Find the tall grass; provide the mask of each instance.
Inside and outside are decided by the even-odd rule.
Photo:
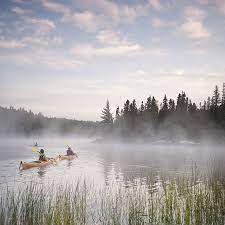
[[[225,182],[222,178],[221,174],[213,173],[213,178],[208,176],[197,176],[194,171],[192,175],[178,177],[171,180],[161,180],[155,184],[139,185],[127,188],[122,186],[112,187],[106,187],[99,189],[94,186],[79,182],[74,186],[57,186],[51,185],[47,188],[43,186],[37,185],[31,183],[24,188],[16,191],[8,190],[1,194],[0,201],[0,225],[64,225],[151,225],[212,225],[225,225]]]

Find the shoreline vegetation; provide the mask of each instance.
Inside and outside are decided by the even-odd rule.
[[[200,174],[194,166],[190,175],[188,174],[168,179],[166,179],[162,176],[156,181],[141,183],[128,187],[120,185],[115,187],[106,186],[99,189],[92,184],[87,184],[84,180],[73,185],[62,186],[53,184],[47,187],[32,182],[26,185],[23,189],[7,190],[0,195],[0,225],[30,225],[34,224],[57,225],[140,225],[150,224],[169,225],[223,225],[225,222],[225,189],[224,174],[219,172],[218,165],[214,167],[210,166],[207,174]]]
[[[180,141],[189,141],[200,142],[206,140],[215,140],[222,143],[224,142],[225,132],[225,82],[221,93],[218,86],[215,86],[212,96],[207,98],[204,102],[198,105],[192,101],[184,92],[179,93],[176,100],[170,99],[165,95],[161,104],[155,97],[150,95],[145,102],[143,100],[140,106],[137,106],[136,100],[126,100],[123,107],[117,107],[115,111],[115,117],[111,110],[108,99],[101,115],[101,121],[80,121],[73,119],[46,117],[41,113],[35,114],[31,111],[27,111],[22,108],[16,109],[12,107],[0,107],[0,136],[11,136],[42,137],[47,134],[51,136],[71,136],[98,137],[98,142],[114,140],[131,142],[140,141],[147,142],[162,141],[178,143]]]

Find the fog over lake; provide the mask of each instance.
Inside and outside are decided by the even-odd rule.
[[[32,139],[1,139],[0,146],[0,182],[2,187],[10,187],[32,181],[44,183],[55,182],[53,183],[68,184],[72,183],[80,179],[85,179],[86,182],[93,183],[100,187],[117,184],[129,187],[140,183],[144,186],[146,182],[156,183],[159,182],[162,175],[166,180],[180,175],[192,173],[193,169],[202,173],[204,172],[208,165],[213,166],[225,158],[224,147],[220,145],[206,144],[200,144],[192,142],[181,142],[175,143],[157,142],[149,144],[142,144],[101,143],[96,142],[95,139],[79,138],[73,138],[67,139],[58,137],[49,139],[38,139],[39,146],[44,146],[47,157],[54,157],[60,154],[65,154],[66,150],[65,142],[70,144],[79,157],[72,161],[62,161],[57,164],[41,168],[35,168],[23,171],[19,170],[20,161],[30,162],[38,159],[38,154],[31,150],[32,146],[36,140]]]

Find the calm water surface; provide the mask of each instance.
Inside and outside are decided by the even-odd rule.
[[[52,182],[59,183],[64,185],[74,183],[79,179],[83,179],[87,182],[93,183],[98,186],[112,185],[117,184],[125,186],[131,186],[140,183],[144,185],[149,179],[152,182],[157,182],[163,174],[164,177],[168,178],[192,172],[193,166],[198,168],[199,172],[205,169],[208,162],[220,160],[225,158],[224,146],[201,145],[196,143],[182,143],[172,144],[166,143],[138,144],[118,144],[114,143],[106,144],[99,144],[90,139],[67,139],[53,138],[51,139],[42,139],[36,140],[28,139],[1,139],[0,146],[0,188],[9,187],[13,187],[30,182],[35,182],[47,184]],[[39,145],[43,145],[48,157],[54,157],[59,154],[64,154],[66,150],[65,143],[69,143],[78,155],[78,158],[72,161],[61,161],[56,166],[52,165],[42,168],[36,168],[20,171],[19,166],[20,161],[24,161],[29,162],[38,159],[37,153],[32,152],[31,147],[38,140]]]

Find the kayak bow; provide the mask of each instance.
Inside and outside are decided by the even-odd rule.
[[[77,156],[74,155],[59,155],[59,160],[72,160]]]

